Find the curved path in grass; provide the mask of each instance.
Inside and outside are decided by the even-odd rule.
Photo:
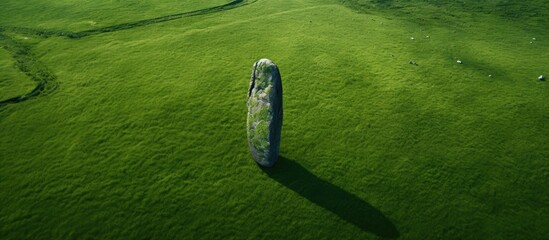
[[[4,49],[10,53],[18,69],[30,78],[37,83],[36,87],[31,91],[23,95],[0,101],[0,108],[6,105],[21,102],[44,93],[50,92],[56,89],[57,87],[56,77],[40,62],[33,55],[29,46],[17,41],[14,39],[4,34],[0,30],[0,41],[3,45]]]
[[[51,73],[44,65],[35,58],[31,51],[30,47],[3,33],[6,32],[11,32],[15,33],[36,35],[42,37],[67,37],[72,39],[76,39],[104,33],[120,31],[148,25],[180,19],[186,17],[196,16],[210,14],[232,9],[256,2],[258,0],[234,0],[226,4],[203,9],[180,13],[173,14],[159,17],[120,24],[94,29],[77,32],[58,30],[49,30],[32,28],[18,27],[0,26],[0,42],[3,43],[4,47],[12,56],[16,65],[20,70],[37,83],[37,86],[31,91],[23,95],[4,100],[0,100],[0,109],[9,104],[21,102],[40,95],[49,93],[53,91],[57,88],[56,76]]]

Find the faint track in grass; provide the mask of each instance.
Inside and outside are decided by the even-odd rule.
[[[42,63],[35,58],[29,46],[3,33],[9,32],[13,33],[34,35],[46,38],[49,37],[66,37],[72,39],[76,39],[106,33],[124,30],[170,21],[181,19],[187,17],[198,16],[220,12],[240,7],[256,2],[258,0],[234,0],[226,4],[203,9],[180,13],[120,24],[94,29],[77,32],[20,27],[4,26],[0,26],[0,42],[3,46],[12,56],[18,69],[37,83],[36,87],[31,91],[23,95],[3,100],[0,100],[0,111],[7,105],[22,102],[37,96],[53,92],[58,86],[55,75],[48,70]]]
[[[275,17],[292,13],[308,11],[314,9],[334,7],[341,6],[336,4],[324,4],[326,5],[313,6],[294,9],[290,10],[282,11],[256,17],[244,19],[245,20],[231,21],[231,22],[214,25],[205,28],[197,29],[192,29],[187,31],[183,33],[183,36],[193,35],[193,34],[202,32],[213,31],[221,29],[232,26],[251,22],[256,21],[260,19],[267,19]]]
[[[180,19],[185,17],[189,17],[210,14],[232,9],[253,3],[258,0],[249,1],[243,0],[233,0],[233,1],[223,5],[187,12],[172,14],[159,17],[141,20],[93,29],[76,32],[60,30],[50,30],[20,27],[12,27],[8,26],[4,27],[0,27],[8,31],[26,34],[30,34],[45,37],[66,37],[76,39],[99,34],[113,32],[130,29],[138,27],[150,25]]]
[[[173,14],[155,18],[142,20],[133,22],[115,25],[101,28],[83,31],[74,33],[67,35],[62,35],[71,38],[80,38],[93,35],[104,33],[117,31],[129,29],[137,27],[149,25],[164,22],[180,19],[186,17],[196,16],[215,13],[236,8],[256,1],[235,0],[223,5],[182,13]]]

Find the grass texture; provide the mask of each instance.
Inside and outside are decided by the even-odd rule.
[[[34,1],[0,1],[0,101],[28,95],[25,101],[5,102],[0,107],[0,239],[132,238],[137,239],[367,239],[390,238],[413,239],[549,239],[549,144],[549,83],[536,80],[540,74],[549,75],[549,5],[544,1],[424,1],[298,0],[214,1]],[[279,163],[272,169],[259,168],[250,156],[246,136],[246,98],[253,62],[265,57],[273,60],[280,69],[284,90],[284,116]],[[48,87],[29,96],[45,80]],[[65,33],[91,33],[73,38]]]

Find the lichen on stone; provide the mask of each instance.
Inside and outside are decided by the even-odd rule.
[[[253,157],[257,163],[263,166],[271,166],[275,163],[278,156],[282,118],[282,98],[281,93],[282,89],[280,75],[278,69],[274,63],[267,59],[261,59],[255,63],[251,78],[247,104],[248,108],[247,128],[248,140],[251,152]]]

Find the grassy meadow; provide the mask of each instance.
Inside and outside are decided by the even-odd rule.
[[[0,239],[476,239],[549,239],[549,82],[536,80],[541,75],[549,76],[549,4],[546,0],[420,1],[392,0],[243,0],[179,1],[1,0],[0,5],[0,211]],[[284,118],[279,162],[271,169],[257,167],[249,152],[246,134],[246,96],[253,63],[260,58],[271,58],[280,68],[284,91]]]

